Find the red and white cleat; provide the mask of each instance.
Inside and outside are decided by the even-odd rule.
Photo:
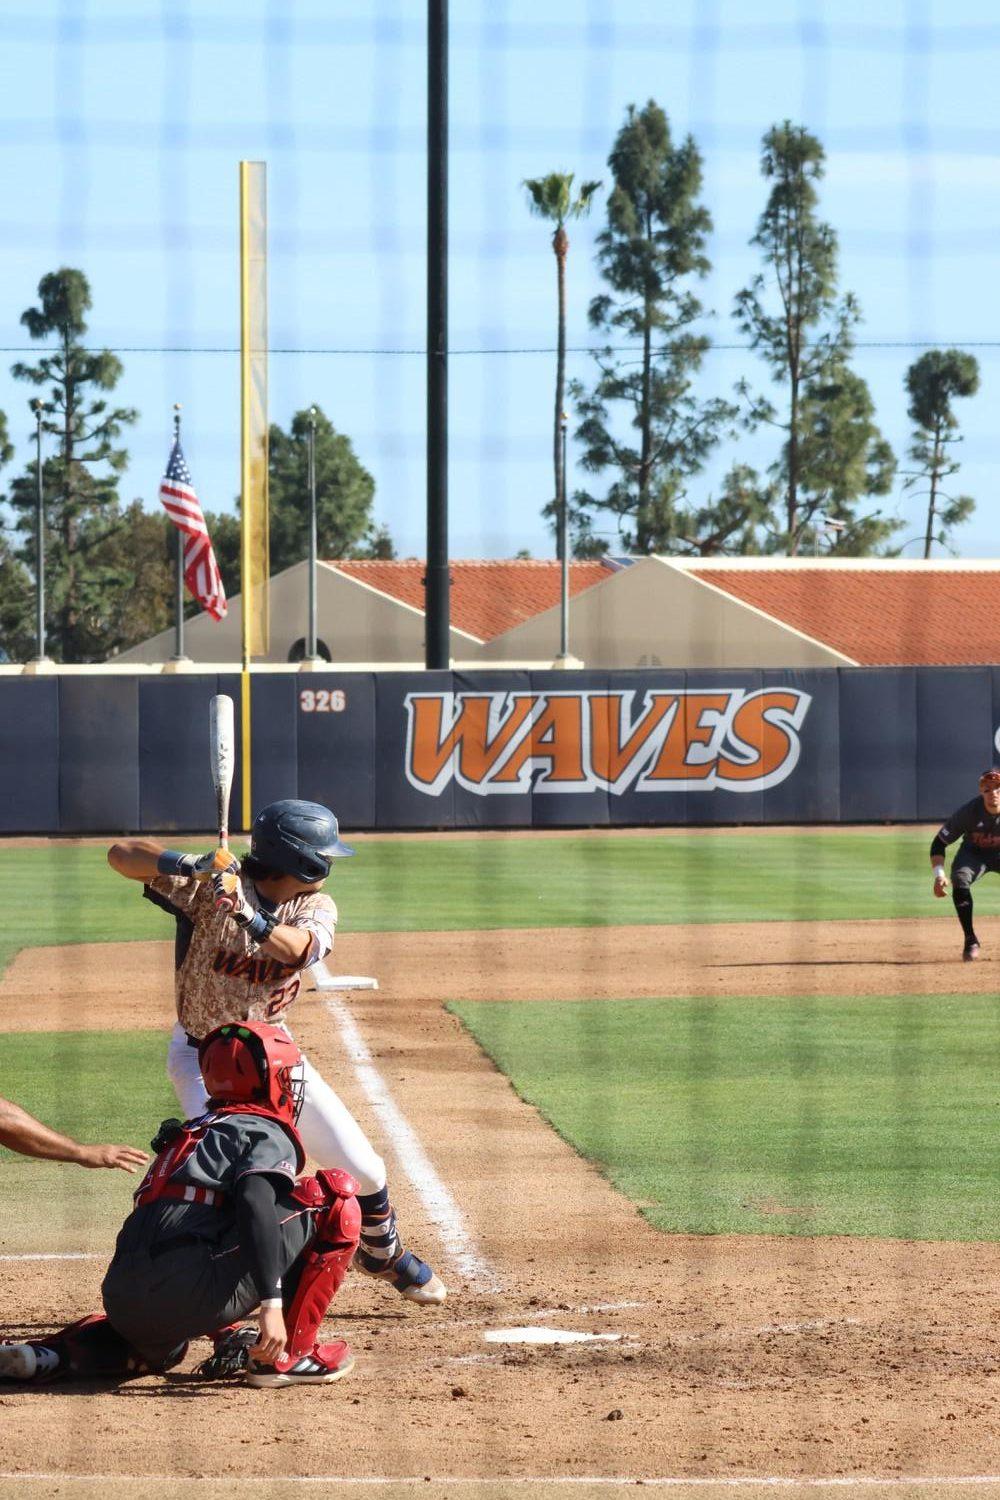
[[[246,1376],[246,1383],[254,1387],[265,1388],[306,1384],[328,1384],[341,1378],[353,1368],[354,1358],[346,1343],[340,1341],[328,1344],[316,1345],[310,1353],[295,1359],[282,1359],[275,1365],[257,1364],[251,1359]]]

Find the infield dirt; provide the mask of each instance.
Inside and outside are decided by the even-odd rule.
[[[522,1101],[442,1005],[444,999],[600,998],[755,993],[946,993],[994,990],[993,964],[961,965],[953,923],[923,922],[743,925],[517,932],[348,935],[338,938],[334,971],[378,974],[382,989],[343,1000],[388,1090],[463,1215],[476,1253],[464,1276],[372,1113],[320,995],[304,995],[291,1017],[300,1042],[384,1150],[407,1238],[441,1270],[452,1292],[443,1309],[419,1311],[357,1273],[347,1280],[328,1328],[349,1340],[359,1357],[354,1374],[333,1388],[266,1392],[202,1382],[193,1371],[204,1344],[169,1378],[137,1380],[112,1390],[65,1385],[0,1395],[0,1475],[99,1475],[122,1478],[135,1500],[172,1493],[170,1479],[202,1476],[205,1495],[247,1479],[258,1496],[285,1494],[282,1476],[654,1477],[979,1475],[996,1471],[1000,1424],[1000,1253],[995,1245],[825,1239],[667,1236],[657,1232]],[[148,1027],[172,1021],[170,943],[137,943],[23,951],[0,986],[0,1028],[12,1030]],[[32,1335],[99,1306],[100,1260],[4,1263],[3,1333]],[[485,1332],[527,1326],[617,1336],[575,1346],[486,1343]],[[41,1493],[24,1479],[4,1481],[11,1494]],[[118,1225],[106,1224],[107,1254]],[[437,1500],[449,1487],[428,1484]]]

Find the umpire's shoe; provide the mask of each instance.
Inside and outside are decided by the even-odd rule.
[[[969,962],[977,960],[980,955],[980,946],[979,941],[973,938],[966,941],[964,945],[962,957],[964,962]]]
[[[278,1365],[258,1364],[251,1358],[245,1382],[253,1387],[266,1388],[293,1385],[331,1383],[343,1377],[353,1368],[354,1358],[346,1343],[339,1341],[329,1344],[316,1345],[311,1353],[289,1363],[281,1360]]]

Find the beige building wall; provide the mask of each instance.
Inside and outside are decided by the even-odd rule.
[[[849,658],[801,634],[673,566],[668,559],[650,558],[641,559],[570,600],[568,651],[590,668],[613,669],[664,666],[687,668],[783,668],[851,665]],[[477,655],[485,662],[554,659],[559,649],[560,617],[557,606],[484,644]]]
[[[388,597],[320,562],[317,568],[317,636],[330,650],[333,663],[379,662],[384,664],[421,662],[424,657],[424,614]],[[285,664],[291,646],[307,634],[308,564],[304,561],[271,578],[271,648],[267,656],[255,660]],[[226,619],[217,623],[203,613],[185,624],[185,653],[192,661],[215,664],[241,661],[241,596],[230,600]],[[148,663],[168,661],[174,654],[175,637],[173,627],[118,655],[116,662]],[[454,658],[465,659],[477,653],[479,642],[460,631],[451,630],[451,651]]]

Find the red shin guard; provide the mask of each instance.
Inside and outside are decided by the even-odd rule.
[[[287,1338],[286,1359],[297,1359],[313,1350],[318,1331],[328,1307],[342,1284],[359,1243],[361,1212],[356,1197],[358,1185],[348,1173],[337,1170],[322,1170],[313,1177],[300,1180],[295,1197],[315,1210],[316,1236],[300,1257],[301,1270],[290,1306],[285,1311]]]

